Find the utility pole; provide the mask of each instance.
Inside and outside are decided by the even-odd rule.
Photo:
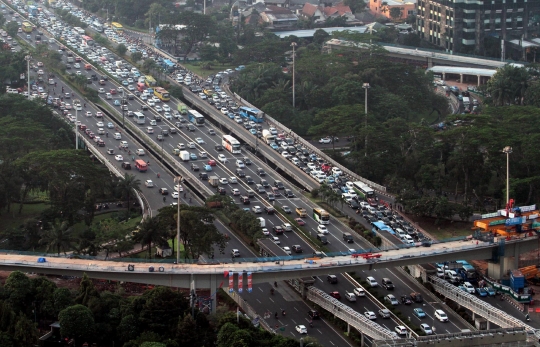
[[[292,42],[291,45],[293,49],[293,54],[292,52],[293,58],[293,67],[292,71],[293,87],[293,108],[295,108],[295,48],[297,45],[297,43],[296,42]]]
[[[368,83],[363,83],[363,86],[362,86],[365,90],[365,132],[366,130],[365,139],[365,157],[367,157],[368,139],[367,129],[368,119],[368,89],[370,88],[370,84]]]

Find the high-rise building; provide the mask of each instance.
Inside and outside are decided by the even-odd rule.
[[[484,55],[484,39],[489,36],[505,40],[518,39],[528,39],[533,32],[538,32],[540,18],[540,0],[418,0],[417,7],[417,24],[418,32],[421,38],[454,53],[466,53],[480,55]]]

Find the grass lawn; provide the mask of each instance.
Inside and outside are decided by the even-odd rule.
[[[207,63],[203,62],[197,62],[196,64],[188,63],[183,63],[181,62],[186,68],[194,72],[198,75],[204,78],[205,78],[210,75],[230,68],[231,69],[235,70],[233,69],[237,66],[235,65],[231,65],[211,64],[211,69],[203,69],[203,66]]]
[[[419,226],[425,230],[430,234],[436,239],[441,241],[447,239],[455,237],[463,236],[467,236],[473,234],[472,228],[473,224],[470,222],[440,220],[436,223],[437,219],[428,217],[419,217],[411,215],[407,215],[410,219],[416,223],[419,223]]]
[[[31,218],[35,218],[39,217],[41,213],[49,207],[49,205],[44,203],[37,204],[24,204],[21,214],[18,213],[19,208],[19,204],[13,204],[10,213],[4,213],[0,215],[0,225],[2,230],[7,230],[12,228],[17,227],[24,223],[24,221]]]

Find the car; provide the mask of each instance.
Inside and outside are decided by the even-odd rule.
[[[484,288],[487,292],[489,296],[495,296],[496,294],[496,292],[493,287],[487,286],[488,287],[484,287]]]
[[[253,213],[257,214],[261,214],[262,212],[262,208],[259,206],[253,206],[251,209]]]
[[[483,288],[480,287],[476,288],[476,293],[481,297],[486,297],[488,296],[488,292]]]
[[[291,214],[292,212],[291,208],[287,206],[282,206],[282,210],[287,214]]]
[[[193,142],[188,142],[188,148],[193,149],[197,148],[196,147],[195,143]]]
[[[381,317],[386,319],[391,317],[391,311],[389,309],[383,308],[385,309],[380,309],[378,312]]]
[[[390,290],[394,290],[395,287],[392,281],[388,278],[383,278],[381,284],[385,289]]]
[[[334,298],[340,300],[341,298],[341,296],[339,292],[337,291],[334,291],[327,293]]]
[[[389,294],[384,297],[384,299],[385,301],[394,306],[400,305],[399,304],[399,302],[394,295],[390,294]]]
[[[121,106],[121,104],[120,100],[116,99],[115,99],[113,103],[115,106]]]
[[[200,138],[196,138],[195,141],[199,144],[205,144],[205,141],[203,139],[199,137]]]
[[[299,245],[294,245],[293,244],[292,249],[295,253],[302,253],[303,251],[302,247]]]
[[[295,327],[296,331],[300,334],[307,334],[307,328],[303,325],[298,325],[296,326]]]
[[[354,287],[353,293],[358,297],[364,297],[366,294],[364,289],[359,287],[355,288]]]
[[[296,223],[300,226],[304,226],[306,224],[304,220],[300,218],[296,218],[294,219]]]
[[[421,303],[423,302],[423,298],[421,294],[416,292],[412,292],[410,295],[411,299],[416,303]]]
[[[168,191],[167,188],[160,188],[159,191],[160,194],[163,195],[168,195]]]
[[[286,253],[289,255],[293,254],[292,253],[290,247],[286,246],[284,247],[283,248],[283,249],[285,252]]]
[[[423,318],[426,317],[426,314],[422,308],[416,308],[413,310],[413,314],[419,318]]]
[[[217,190],[217,192],[221,195],[225,195],[226,193],[226,189],[222,187],[218,187]]]
[[[257,172],[259,176],[264,177],[262,176],[266,176],[266,175],[265,171],[261,168],[257,168]],[[246,162],[243,163],[247,164]]]
[[[240,257],[240,251],[237,249],[232,249],[231,253],[232,257]]]
[[[372,320],[376,320],[377,318],[377,317],[373,311],[366,311],[365,313],[364,311],[364,316],[368,319]]]
[[[198,158],[196,154],[194,153],[190,153],[190,160],[197,160]]]
[[[239,196],[241,193],[239,189],[235,188],[233,188],[231,192],[232,195],[235,196]]]
[[[216,166],[217,164],[215,160],[211,159],[209,160],[208,160],[207,164],[211,166]]]
[[[398,335],[402,336],[406,336],[408,333],[408,331],[406,327],[401,325],[399,325],[395,327],[395,331]]]
[[[282,234],[284,233],[284,229],[280,226],[279,225],[275,225],[273,228],[274,233],[280,235],[278,234]]]
[[[112,122],[108,122],[107,127],[107,128],[111,129],[115,127],[114,126]]]
[[[320,319],[320,315],[319,315],[318,311],[312,309],[308,311],[308,316],[312,319]]]
[[[223,163],[227,163],[228,161],[225,155],[223,154],[219,154],[218,156],[218,160]]]
[[[115,155],[115,160],[118,161],[123,162],[123,156],[121,155]]]
[[[274,236],[271,237],[271,238],[274,243],[278,245],[280,245],[280,241],[278,237]]]
[[[328,275],[327,277],[327,281],[332,284],[336,284],[338,283],[338,279],[336,275]]]
[[[444,311],[439,309],[437,309],[434,314],[435,318],[441,322],[448,322],[448,317]]]
[[[318,142],[322,144],[328,144],[332,142],[332,139],[327,137],[328,138],[321,138]]]
[[[367,276],[369,277],[366,277],[366,281],[370,287],[378,287],[379,285],[375,278],[371,276]]]
[[[131,170],[131,164],[128,162],[123,162],[121,166],[126,170]]]
[[[124,148],[128,148],[128,144],[127,141],[121,141],[120,144],[121,147]]]
[[[249,185],[255,184],[254,183],[254,181],[252,177],[250,176],[245,176],[246,183]]]
[[[221,145],[217,145],[213,148],[215,148],[215,150],[219,152],[219,151],[223,151],[224,149],[225,148]]]
[[[149,188],[154,186],[153,181],[151,180],[146,180],[145,182],[145,186]]]
[[[406,305],[410,305],[412,304],[412,300],[406,295],[402,295],[401,298],[401,302]]]
[[[425,323],[421,323],[420,326],[421,331],[423,331],[426,335],[430,335],[433,334],[433,330],[432,329],[429,325]]]
[[[219,178],[219,183],[225,185],[229,183],[227,178]]]
[[[319,224],[317,227],[317,233],[322,234],[328,234],[329,232],[325,225]]]
[[[195,171],[199,171],[199,166],[193,163],[189,166],[191,166],[191,170]]]

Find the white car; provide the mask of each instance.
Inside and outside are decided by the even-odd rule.
[[[235,188],[233,189],[232,189],[231,193],[233,196],[237,196],[241,194],[240,190]]]
[[[332,142],[330,138],[321,138],[319,141],[319,143],[324,144],[328,144]]]
[[[404,326],[399,325],[395,327],[395,331],[398,335],[403,336],[403,335],[407,335],[408,332],[406,327]]]
[[[183,191],[183,187],[182,186],[177,184],[177,185],[174,186],[174,191],[176,192],[180,191],[181,192]]]
[[[163,111],[170,112],[171,110],[171,108],[167,105],[163,105]]]
[[[339,176],[343,174],[343,173],[340,168],[334,167],[333,166],[332,171],[333,175],[335,176]]]
[[[218,159],[220,162],[227,163],[228,161],[224,154],[219,154],[218,157]]]
[[[102,122],[97,122],[96,125],[98,127],[104,127],[104,123]]]
[[[238,183],[236,177],[230,177],[229,180],[230,184],[236,184]]]
[[[359,287],[358,288],[354,288],[353,293],[354,291],[354,294],[358,297],[364,297],[366,295],[364,289]]]
[[[114,128],[114,124],[112,122],[108,122],[107,124],[107,128],[111,129]]]
[[[282,248],[284,249],[283,250],[289,255],[293,254],[292,253],[290,247],[286,246]]]
[[[198,93],[198,94],[201,99],[206,100],[207,98],[207,97],[204,93],[200,92],[202,93]]]
[[[220,109],[221,113],[225,115],[227,115],[229,112],[227,108],[224,107]]]
[[[199,137],[200,138],[196,138],[195,141],[199,144],[205,144],[205,141],[203,139]]]
[[[325,225],[320,224],[317,228],[317,232],[321,234],[328,234],[329,232]]]
[[[371,287],[378,287],[379,285],[375,278],[371,276],[368,276],[366,279],[366,280],[370,286]]]
[[[149,106],[154,107],[155,107],[155,102],[152,100],[148,100],[147,103]]]
[[[163,110],[161,107],[156,105],[154,108],[157,112],[162,112]]]
[[[237,122],[239,124],[243,123],[243,121],[241,117],[240,116],[236,116],[234,119],[236,123]]]
[[[262,231],[263,235],[268,236],[270,235],[270,233],[267,228],[262,228]]]
[[[377,316],[376,315],[373,311],[366,311],[364,314],[365,317],[371,320],[376,320]]]
[[[121,141],[120,144],[121,147],[124,148],[128,148],[128,144],[127,141]]]
[[[280,239],[278,237],[274,236],[273,235],[272,240],[276,245],[280,245]]]
[[[303,325],[297,325],[295,328],[298,333],[301,334],[307,334],[307,328]]]
[[[227,178],[221,178],[220,177],[219,182],[224,185],[228,184],[228,182]]]
[[[269,131],[272,135],[277,135],[278,133],[276,128],[272,127],[271,128],[270,126]]]
[[[146,180],[145,182],[145,186],[149,188],[154,186],[153,181],[151,180]]]
[[[174,199],[178,199],[179,195],[179,193],[175,191],[171,193],[171,197]]]
[[[115,158],[116,161],[122,162],[124,160],[122,155],[116,155]]]
[[[191,149],[195,149],[196,147],[195,143],[193,142],[188,142],[188,147]]]
[[[105,89],[103,88],[99,88],[98,92],[101,93],[105,93]]]

